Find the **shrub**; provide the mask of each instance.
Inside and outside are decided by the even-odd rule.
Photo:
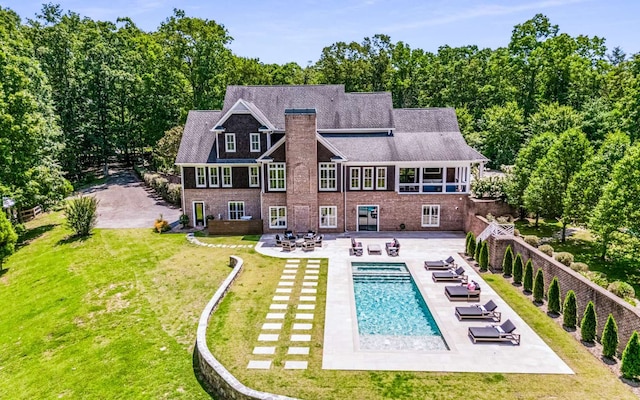
[[[574,262],[574,257],[571,253],[565,252],[560,252],[555,255],[555,259],[561,263],[568,267]]]
[[[181,186],[178,184],[169,184],[167,190],[166,198],[164,198],[166,201],[174,205],[179,206],[181,205]]]
[[[488,213],[485,218],[486,218],[487,221],[491,222],[495,221],[495,216],[492,215],[494,214]]]
[[[7,217],[2,208],[0,208],[0,270],[2,270],[2,266],[4,259],[14,253],[15,249],[15,244],[17,243],[18,237],[13,226]]]
[[[474,259],[479,262],[479,257],[482,246],[482,240],[477,240],[476,243],[476,245],[474,253]]]
[[[505,198],[507,179],[500,176],[488,176],[482,178],[473,180],[471,186],[471,190],[474,197],[479,198],[491,198],[496,199],[501,198]]]
[[[587,271],[581,274],[593,282],[600,286],[604,288],[607,288],[609,283],[606,277],[603,273],[595,271]]]
[[[510,245],[508,245],[505,251],[502,267],[504,276],[511,276],[513,269],[513,252]]]
[[[618,338],[618,330],[617,325],[614,318],[612,314],[609,314],[602,335],[602,342],[603,348],[602,353],[604,357],[613,358],[616,353],[619,339]]]
[[[534,235],[527,235],[523,237],[524,242],[534,247],[537,247],[539,244],[539,237]]]
[[[563,306],[564,316],[563,321],[563,325],[568,328],[575,328],[577,323],[577,309],[575,292],[573,290],[569,290],[566,295],[565,300]]]
[[[581,337],[583,341],[589,343],[593,342],[596,338],[597,317],[594,305],[592,301],[589,301],[583,315],[580,328],[581,330]]]
[[[536,274],[535,279],[533,290],[533,294],[534,300],[537,303],[542,303],[544,298],[544,280],[543,273],[542,269],[538,269]]]
[[[469,231],[466,236],[465,243],[465,248],[464,250],[466,255],[469,255],[469,251],[470,247],[469,244],[473,238],[475,241],[474,237],[473,232]]]
[[[99,202],[94,196],[80,196],[76,198],[68,200],[65,207],[66,223],[68,227],[74,231],[76,236],[83,237],[90,235],[91,231],[95,226],[97,221],[97,207]]]
[[[162,233],[170,230],[171,228],[169,224],[165,219],[164,221],[162,214],[160,214],[159,218],[155,220],[154,225],[154,230],[158,233]]]
[[[561,309],[561,305],[560,288],[558,278],[554,277],[550,284],[547,295],[548,301],[548,311],[551,313],[560,314]]]
[[[547,255],[552,258],[554,250],[552,246],[545,244],[538,247],[538,250]]]
[[[532,260],[530,259],[529,258],[525,265],[524,269],[523,284],[523,290],[528,293],[531,293],[533,288],[533,269]]]
[[[523,263],[522,258],[520,253],[519,252],[516,256],[513,267],[513,282],[517,284],[521,283],[522,281],[523,267]]]
[[[183,228],[186,228],[189,222],[189,216],[186,214],[181,214],[179,218],[179,221]]]
[[[634,378],[640,375],[640,343],[637,331],[634,331],[629,340],[622,354],[621,371],[623,377],[630,379]]]
[[[473,257],[475,251],[476,241],[475,234],[474,236],[473,232],[470,232],[470,238],[469,242],[467,246],[467,253],[469,257]]]
[[[587,264],[579,262],[572,262],[569,267],[574,271],[579,272],[585,272],[589,270],[589,266]]]
[[[520,236],[520,232],[519,229],[515,228],[514,231],[514,235],[515,237],[519,237]]]
[[[607,290],[613,293],[617,296],[621,298],[635,298],[635,291],[633,287],[629,284],[625,282],[619,281],[614,281],[608,285]]]
[[[487,271],[488,269],[489,252],[487,244],[487,242],[483,242],[481,247],[479,263],[480,263],[480,270],[483,271]]]
[[[496,218],[496,221],[501,224],[506,224],[511,222],[511,217],[508,215],[504,216],[501,216]]]

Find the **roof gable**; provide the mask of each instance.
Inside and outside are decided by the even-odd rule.
[[[219,126],[223,125],[231,115],[236,114],[251,114],[255,119],[269,130],[273,131],[275,128],[271,122],[267,118],[255,105],[249,102],[242,99],[238,99],[215,124],[211,131],[217,130]]]

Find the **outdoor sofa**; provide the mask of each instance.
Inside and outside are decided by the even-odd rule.
[[[516,345],[520,345],[520,334],[513,333],[516,328],[514,324],[510,320],[506,320],[501,326],[494,325],[485,327],[470,327],[468,330],[468,334],[474,343],[481,342],[510,342]]]

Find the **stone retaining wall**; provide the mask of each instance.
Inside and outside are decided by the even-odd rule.
[[[229,399],[240,400],[256,399],[273,400],[296,400],[289,397],[258,391],[247,387],[237,380],[212,354],[207,345],[206,337],[209,319],[211,315],[221,302],[231,285],[241,272],[243,265],[243,260],[235,256],[230,256],[230,265],[233,270],[218,289],[201,314],[197,330],[197,337],[194,357],[201,380],[208,390],[215,395],[216,399],[225,400]]]

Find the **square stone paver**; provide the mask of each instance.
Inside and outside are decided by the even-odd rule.
[[[299,310],[314,310],[315,308],[315,304],[301,304],[297,306],[298,311]]]
[[[285,262],[290,263],[300,263],[300,259],[289,259]]]
[[[318,283],[316,282],[306,281],[308,282],[303,282],[302,285],[305,286],[309,286],[313,287],[317,286]]]
[[[288,294],[292,293],[292,289],[290,288],[277,288],[276,291],[276,293],[284,294]]]
[[[277,295],[275,296],[273,296],[272,301],[289,301],[290,297],[291,296],[287,296]]]
[[[306,280],[318,280],[318,276],[316,275],[305,275],[303,279]]]
[[[306,268],[309,269],[319,269],[319,264],[308,264]]]
[[[300,296],[300,301],[311,301],[315,302],[316,300],[316,296]]]
[[[294,286],[294,282],[288,281],[280,281],[278,284],[278,286]]]
[[[315,294],[317,293],[317,289],[311,288],[302,288],[301,291],[301,293],[306,294]]]
[[[319,274],[319,270],[315,269],[317,270],[311,269],[307,269],[305,272],[305,274],[315,275]]]
[[[271,360],[266,361],[250,360],[247,366],[247,369],[270,369],[271,364]]]
[[[312,325],[314,324],[308,323],[294,323],[292,329],[295,330],[308,330],[312,329]]]
[[[287,304],[271,304],[269,308],[271,310],[286,310],[288,306]]]
[[[308,355],[309,353],[309,347],[289,347],[288,350],[287,354],[292,355]]]
[[[319,264],[321,261],[322,260],[314,259],[309,259],[308,262],[308,264]]]
[[[295,280],[295,275],[282,275],[280,279],[283,281],[286,280]]]
[[[264,323],[262,326],[262,330],[280,330],[282,327],[282,323]]]
[[[285,313],[268,313],[266,317],[266,319],[284,319],[285,317]]]
[[[279,337],[279,334],[260,334],[258,337],[258,341],[278,341]]]
[[[298,313],[295,315],[295,319],[307,320],[311,320],[314,318],[314,314],[304,313]]]
[[[307,369],[308,363],[307,361],[286,361],[284,367],[284,369]]]
[[[294,342],[306,342],[311,341],[311,335],[305,334],[292,334],[290,340]]]
[[[277,347],[254,347],[253,354],[260,355],[270,355],[275,354],[276,348]]]
[[[297,274],[297,270],[295,269],[285,268],[283,271],[284,274],[293,274],[293,275]]]

